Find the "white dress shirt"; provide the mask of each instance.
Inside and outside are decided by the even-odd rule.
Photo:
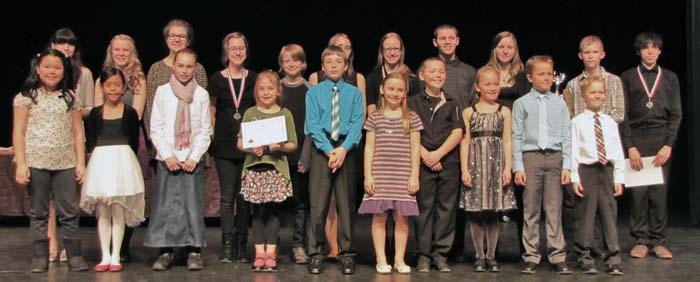
[[[594,112],[587,109],[572,119],[571,124],[571,141],[572,145],[571,172],[571,181],[575,183],[580,181],[578,170],[578,164],[594,164],[598,162],[598,157],[595,130]],[[605,146],[606,159],[614,165],[614,183],[624,184],[625,163],[619,131],[617,123],[608,114],[599,113],[599,117],[602,129]]]
[[[169,83],[159,86],[156,90],[152,108],[150,124],[150,134],[151,140],[157,151],[156,159],[162,161],[174,155],[178,161],[185,161],[189,159],[199,162],[202,156],[207,150],[210,144],[210,136],[212,135],[209,94],[204,88],[197,86],[193,96],[193,102],[189,105],[191,125],[191,136],[190,134],[191,147],[181,150],[174,150],[174,136],[176,113],[179,99],[175,96]]]

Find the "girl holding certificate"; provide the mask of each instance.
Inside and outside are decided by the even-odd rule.
[[[253,264],[253,271],[276,271],[277,265],[276,256],[280,225],[279,215],[280,203],[293,194],[288,163],[286,154],[294,152],[297,148],[297,139],[292,115],[290,111],[280,106],[282,91],[281,81],[278,74],[272,71],[266,71],[258,75],[255,85],[255,92],[256,106],[248,109],[243,115],[242,122],[246,122],[284,116],[288,141],[244,149],[242,135],[238,137],[238,149],[247,154],[243,166],[241,189],[241,194],[246,201],[250,202],[253,213],[252,223],[255,252],[255,258]]]

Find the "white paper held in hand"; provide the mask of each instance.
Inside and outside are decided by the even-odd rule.
[[[651,163],[656,156],[652,156],[648,157],[642,157],[643,168],[639,171],[635,170],[631,167],[629,159],[625,159],[625,187],[628,188],[643,186],[658,185],[664,183],[663,175],[661,167],[656,167]]]
[[[288,139],[286,129],[285,116],[279,116],[270,118],[241,123],[241,135],[244,149],[254,148],[255,147],[268,145],[274,143],[286,142]]]

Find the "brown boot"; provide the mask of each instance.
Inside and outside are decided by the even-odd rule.
[[[646,245],[638,244],[634,246],[630,253],[630,256],[633,258],[642,258],[646,257],[648,253],[648,249]]]
[[[48,271],[48,264],[49,260],[48,256],[49,250],[49,244],[47,240],[35,240],[32,245],[35,255],[31,265],[30,271],[34,273],[40,273]]]
[[[68,265],[71,271],[88,271],[88,266],[82,255],[82,248],[80,239],[73,239],[71,240],[64,240],[64,244],[67,252],[68,260]]]
[[[658,245],[654,247],[653,251],[657,258],[664,259],[672,259],[672,254],[668,249],[668,248],[662,245]]]

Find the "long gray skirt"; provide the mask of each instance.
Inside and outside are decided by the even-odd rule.
[[[203,164],[199,164],[191,174],[184,171],[170,172],[164,162],[159,162],[157,169],[151,204],[151,214],[147,232],[143,244],[148,247],[180,247],[184,246],[205,247],[206,243],[204,217],[205,195]]]

